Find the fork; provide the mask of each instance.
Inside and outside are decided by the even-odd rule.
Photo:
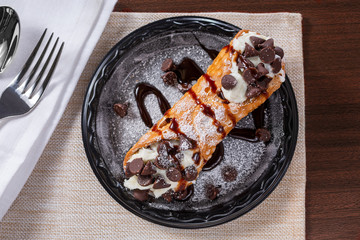
[[[54,53],[59,40],[59,36],[56,40],[43,65],[42,62],[53,37],[54,33],[52,33],[36,62],[33,63],[39,49],[47,31],[46,28],[40,39],[24,65],[21,71],[4,91],[0,99],[0,119],[7,117],[21,115],[27,113],[35,107],[39,102],[46,88],[60,58],[62,50],[64,46],[64,41],[61,45],[56,54],[48,71],[46,77],[44,74],[45,73]],[[30,67],[32,66],[30,73],[27,73]],[[34,79],[35,75],[39,69],[40,71]],[[39,68],[42,65],[41,70]]]

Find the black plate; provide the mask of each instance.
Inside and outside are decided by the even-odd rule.
[[[226,152],[223,162],[210,171],[201,173],[194,188],[195,192],[191,199],[184,202],[166,203],[160,199],[147,202],[140,202],[134,199],[129,191],[123,187],[122,159],[128,150],[147,129],[140,119],[134,99],[133,88],[137,82],[149,82],[158,87],[169,100],[171,105],[182,95],[179,91],[162,83],[160,68],[163,58],[172,57],[177,63],[184,57],[191,57],[204,71],[212,61],[199,45],[200,41],[206,48],[219,50],[228,43],[240,29],[233,25],[218,20],[200,17],[177,17],[157,21],[140,28],[128,35],[115,45],[105,57],[93,76],[89,85],[84,101],[82,119],[82,130],[84,145],[89,162],[99,181],[112,197],[128,210],[141,217],[152,222],[166,226],[180,228],[200,228],[213,226],[230,221],[248,212],[264,200],[276,187],[284,175],[291,161],[295,149],[298,131],[298,116],[295,96],[288,78],[277,92],[272,95],[267,102],[265,124],[272,134],[272,141],[266,145],[262,143],[251,143],[227,137],[223,140]],[[238,168],[238,177],[234,184],[221,182],[221,167],[235,164]],[[214,202],[203,198],[202,187],[205,183],[212,183],[221,187],[220,195]],[[129,114],[121,120],[113,111],[112,107],[115,102],[130,102]],[[150,98],[147,105],[155,123],[161,116],[160,112],[152,109],[154,100]],[[247,127],[253,126],[251,114],[239,122],[238,126]]]

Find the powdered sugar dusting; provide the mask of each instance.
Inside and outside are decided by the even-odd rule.
[[[172,107],[183,95],[176,87],[165,85],[160,77],[163,73],[160,69],[164,58],[171,58],[178,64],[184,57],[188,57],[195,61],[204,72],[212,61],[205,51],[199,46],[192,33],[185,32],[162,36],[138,45],[129,53],[125,55],[102,90],[97,111],[96,122],[97,133],[96,138],[102,156],[107,167],[115,178],[119,180],[122,190],[127,191],[122,184],[124,177],[122,166],[122,162],[126,153],[148,130],[140,117],[134,96],[134,86],[140,82],[147,82],[159,89],[169,102]],[[272,134],[272,141],[266,145],[262,143],[251,143],[227,137],[223,140],[225,151],[224,160],[216,167],[210,171],[201,173],[195,183],[193,196],[187,202],[180,202],[166,203],[160,199],[145,203],[155,208],[164,209],[206,209],[214,204],[226,202],[235,193],[241,192],[255,181],[267,168],[282,143],[283,131],[283,113],[279,95],[275,93],[269,101],[269,106],[266,112],[265,122]],[[202,32],[194,32],[201,43],[209,48],[218,50],[227,45],[230,39],[223,36],[216,36]],[[145,104],[152,118],[154,124],[162,117],[156,98],[150,95],[145,99]],[[233,166],[238,170],[238,175],[235,181],[228,183],[222,180],[221,169],[229,165]],[[219,197],[213,201],[207,200],[204,189],[208,182],[220,187]],[[113,104],[118,102],[129,104],[128,115],[122,118],[115,114],[112,108]],[[191,138],[195,138],[191,124],[180,124],[179,129]],[[248,115],[236,125],[248,128],[254,128],[252,117]],[[200,113],[201,118],[198,122],[205,121],[206,127],[212,119]],[[212,137],[207,134],[203,136],[203,141],[210,141]],[[215,109],[216,114],[220,119],[223,113]],[[179,109],[186,109],[186,102],[183,106],[179,105]],[[190,114],[180,121],[185,123]],[[163,134],[169,136],[175,133],[171,132]]]

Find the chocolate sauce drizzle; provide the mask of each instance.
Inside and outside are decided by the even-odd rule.
[[[154,94],[157,98],[161,112],[164,114],[170,107],[170,105],[166,99],[156,87],[146,83],[138,83],[135,88],[135,96],[141,117],[146,126],[151,127],[153,131],[161,133],[161,132],[156,125],[152,126],[152,121],[144,103],[145,97],[149,94]],[[264,127],[264,112],[267,102],[252,112],[255,129],[243,128],[235,127],[229,132],[228,136],[250,142],[257,142],[259,141],[255,134],[257,128],[258,129]],[[188,92],[198,106],[199,104],[203,113],[207,116],[213,119],[214,126],[217,126],[217,132],[222,134],[223,139],[226,135],[225,130],[218,120],[216,120],[214,111],[200,100],[194,91],[191,88]],[[224,147],[222,142],[217,145],[216,149],[211,158],[208,160],[203,169],[204,171],[211,170],[219,164],[223,158],[224,154]],[[183,59],[185,63],[181,66],[191,66],[188,71],[184,68],[180,72],[181,76],[191,76],[192,80],[195,76],[197,79],[201,76],[200,71],[194,70],[198,68],[195,62]],[[175,119],[171,119],[170,129],[178,135],[186,135],[180,131],[178,122]],[[217,89],[215,83],[208,74],[203,74],[203,76],[209,84],[211,91],[215,93]],[[229,117],[235,126],[236,123],[236,118],[229,112],[227,103],[225,105]],[[187,83],[191,82],[190,80],[183,77],[181,81]]]
[[[135,87],[134,91],[135,97],[140,114],[141,117],[146,126],[150,128],[153,126],[152,120],[149,113],[146,108],[145,105],[145,98],[150,94],[154,94],[157,98],[160,109],[163,115],[166,111],[171,108],[170,104],[167,100],[158,89],[150,84],[146,83],[138,83]]]
[[[195,92],[191,89],[188,92],[193,99],[196,103],[198,105],[200,105],[201,110],[204,114],[205,115],[213,119],[213,123],[217,128],[217,132],[221,134],[222,134],[223,139],[226,135],[224,128],[221,124],[216,118],[214,111],[211,108],[211,107],[203,103],[202,102],[197,96]],[[211,79],[210,81],[212,81]]]

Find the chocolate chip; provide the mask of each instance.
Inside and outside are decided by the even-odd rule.
[[[280,56],[281,60],[283,58],[284,54],[284,53],[283,49],[279,47],[275,47],[274,50],[276,54],[276,55]]]
[[[189,193],[188,195],[188,191],[189,190],[185,189],[181,191],[179,191],[174,193],[173,198],[174,196],[174,199],[182,201],[180,200],[184,200],[188,197]]]
[[[148,200],[149,196],[148,194],[148,190],[142,190],[136,189],[132,191],[134,198],[140,201],[144,201]]]
[[[255,67],[254,65],[249,59],[245,58],[241,55],[240,54],[237,60],[237,65],[239,69],[254,67]]]
[[[171,86],[172,86],[173,84],[174,86],[177,81],[177,76],[175,72],[170,71],[161,76],[161,79],[162,77],[164,83]]]
[[[222,174],[224,181],[228,182],[232,182],[236,180],[238,174],[235,168],[231,166],[227,166],[222,169]]]
[[[269,39],[264,42],[260,44],[259,43],[259,48],[265,48],[267,47],[274,48],[274,40],[271,38]]]
[[[253,47],[246,43],[245,44],[245,48],[243,53],[244,57],[249,57],[258,56],[259,54],[257,50]]]
[[[189,83],[185,83],[181,84],[178,84],[177,87],[180,91],[180,92],[185,93],[190,89],[191,89],[192,85]]]
[[[176,66],[171,58],[167,58],[167,60],[166,58],[162,64],[161,69],[161,70],[165,72],[170,71],[172,71],[176,69]]]
[[[196,142],[193,140],[183,135],[180,135],[179,138],[180,143],[179,144],[179,150],[183,151],[185,150],[192,149],[196,147]]]
[[[173,147],[173,146],[170,141],[166,140],[162,140],[159,144],[157,148],[157,152],[160,154],[166,154],[166,156],[167,156]]]
[[[256,86],[249,85],[247,88],[246,93],[246,97],[248,98],[252,98],[257,96],[261,94],[261,90]]]
[[[164,178],[159,176],[159,177],[156,178],[154,183],[153,186],[154,189],[159,189],[166,188],[171,186],[171,184],[166,183],[164,179]]]
[[[176,167],[180,166],[179,160],[182,158],[181,152],[180,155],[178,151],[178,146],[174,146],[171,142],[164,140],[159,143],[157,150],[159,155],[156,158],[154,162],[155,166],[156,166],[160,169],[166,169],[172,166],[176,166]]]
[[[156,171],[153,164],[149,161],[145,164],[145,165],[140,175],[146,176],[147,175],[151,175],[156,173]]]
[[[222,77],[221,83],[223,88],[227,90],[231,90],[232,89],[237,85],[237,81],[235,77],[231,75],[226,75]]]
[[[259,56],[262,62],[267,63],[272,63],[270,62],[274,61],[275,57],[275,52],[272,48],[268,47],[265,48],[264,48],[260,51],[260,55]]]
[[[268,86],[268,84],[272,79],[273,78],[269,78],[265,76],[264,76],[260,78],[256,81],[256,85],[262,92],[267,90]]]
[[[168,202],[170,202],[174,199],[173,198],[174,193],[172,189],[169,190],[163,194],[162,193],[162,197]]]
[[[129,165],[128,163],[125,167],[125,177],[128,178],[129,178],[135,174],[133,174],[131,173],[129,169]]]
[[[258,76],[260,77],[265,75],[269,73],[267,69],[265,67],[263,63],[259,63],[257,67],[258,72]]]
[[[247,70],[246,68],[242,74],[242,76],[246,83],[250,84],[255,82],[256,81],[257,73],[258,75],[257,70],[256,68],[247,68]]]
[[[220,192],[218,188],[211,184],[210,184],[206,186],[206,195],[210,200],[214,200],[217,196],[219,192]]]
[[[251,36],[250,39],[251,42],[255,48],[259,48],[259,44],[263,43],[264,41],[265,43],[265,39],[254,36]]]
[[[167,169],[170,165],[171,167],[171,159],[170,155],[171,147],[169,142],[167,141],[163,141],[159,143],[157,150],[159,155],[156,158],[154,162],[155,166],[159,168],[160,169]]]
[[[167,159],[162,158],[158,156],[159,157],[156,157],[154,161],[154,165],[158,168],[164,170],[169,166],[170,166],[170,164]]]
[[[117,103],[113,105],[113,110],[122,118],[126,116],[127,115],[128,105],[126,104]]]
[[[174,167],[171,167],[167,169],[166,174],[167,178],[171,181],[173,182],[177,182],[181,179],[182,175],[181,177],[181,171],[178,169]]]
[[[137,180],[140,185],[143,186],[147,186],[151,184],[152,184],[154,179],[152,175],[144,175],[146,176],[139,175]]]
[[[184,169],[184,179],[187,181],[192,181],[196,179],[198,174],[198,173],[195,166],[191,165],[193,166],[189,166]]]
[[[140,173],[144,166],[144,162],[143,162],[142,158],[136,158],[134,159],[130,162],[128,163],[129,167],[129,170],[131,174],[135,175]]]
[[[257,138],[261,141],[266,143],[266,142],[270,141],[271,137],[271,133],[267,129],[263,128],[260,128],[256,130],[255,134]]]
[[[198,165],[200,162],[200,156],[199,152],[197,152],[193,154],[192,158],[195,164]]]
[[[281,69],[281,60],[280,58],[276,58],[271,64],[271,65],[273,72],[274,73],[278,73]]]

